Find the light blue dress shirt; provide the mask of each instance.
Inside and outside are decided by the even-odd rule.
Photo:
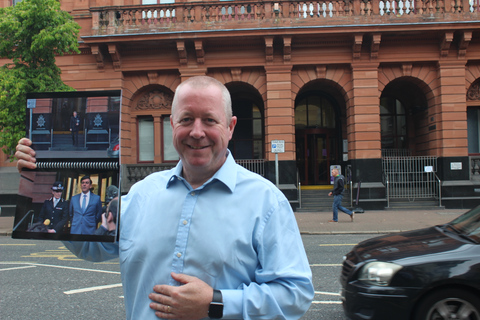
[[[65,245],[80,258],[98,261],[115,258],[119,253],[127,319],[158,319],[150,308],[148,295],[156,284],[180,285],[169,276],[171,272],[182,273],[200,278],[214,288],[222,291],[224,306],[224,319],[298,319],[308,310],[314,295],[311,271],[293,212],[287,199],[270,181],[237,165],[229,152],[226,162],[216,174],[202,186],[195,190],[181,177],[182,167],[181,161],[173,170],[154,173],[134,185],[126,196],[121,199],[120,244],[70,242]]]

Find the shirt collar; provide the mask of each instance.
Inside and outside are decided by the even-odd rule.
[[[235,187],[237,174],[237,170],[236,163],[230,151],[227,149],[227,159],[218,171],[206,182],[199,189],[203,188],[214,181],[218,181],[225,185],[232,193]],[[175,168],[173,169],[172,174],[167,183],[167,188],[169,188],[173,182],[178,180],[183,181],[185,180],[182,176],[182,161],[180,160]]]

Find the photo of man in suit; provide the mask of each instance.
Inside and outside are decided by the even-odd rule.
[[[100,197],[90,191],[92,187],[92,181],[88,175],[81,178],[81,188],[82,192],[72,197],[70,204],[71,234],[86,234],[93,235],[97,228],[97,223],[101,221],[102,209],[102,203]]]
[[[44,202],[39,215],[35,220],[35,222],[41,222],[45,224],[49,233],[57,233],[62,232],[64,227],[67,223],[69,219],[69,206],[68,201],[64,200],[61,196],[64,189],[62,182],[56,181],[52,187],[52,197]]]

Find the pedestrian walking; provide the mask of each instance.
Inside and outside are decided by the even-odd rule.
[[[350,217],[352,222],[354,221],[354,212],[351,211],[342,206],[341,204],[343,197],[345,181],[345,177],[339,173],[338,169],[333,168],[331,173],[334,178],[334,190],[327,195],[335,197],[334,198],[332,207],[333,211],[333,219],[328,222],[338,222],[338,210],[339,210],[351,216]]]

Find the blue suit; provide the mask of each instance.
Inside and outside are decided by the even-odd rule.
[[[80,204],[80,200],[83,193],[73,196],[70,202],[70,213],[71,227],[70,234],[89,234],[93,235],[97,228],[97,223],[101,221],[102,207],[100,196],[90,193],[90,198],[84,213]]]

